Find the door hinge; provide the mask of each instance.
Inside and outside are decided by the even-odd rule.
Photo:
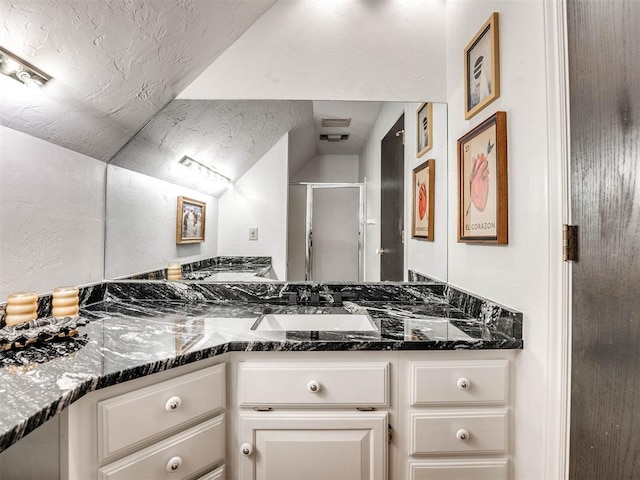
[[[563,261],[571,261],[576,262],[578,259],[578,227],[575,225],[571,225],[563,224]]]
[[[388,443],[391,444],[393,439],[393,428],[389,423],[388,425]]]
[[[396,137],[401,136],[402,136],[402,143],[404,146],[405,142],[405,131],[404,129],[399,131],[395,134]]]

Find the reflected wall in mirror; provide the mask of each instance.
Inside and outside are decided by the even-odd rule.
[[[437,162],[435,185],[435,231],[433,243],[410,238],[412,171],[423,159],[416,156],[418,102],[378,102],[287,100],[173,100],[114,157],[107,168],[105,278],[162,278],[168,263],[179,262],[185,266],[197,261],[183,278],[216,281],[373,281],[388,280],[380,270],[382,256],[396,253],[405,281],[409,269],[437,281],[447,281],[447,105],[433,104],[433,147],[425,156]],[[207,240],[196,244],[175,244],[176,200],[180,195],[206,203]],[[399,218],[381,223],[383,190],[386,203],[398,203]],[[397,137],[400,147],[393,159],[382,149],[383,138]],[[382,242],[382,231],[398,237],[401,252],[394,252]],[[396,180],[380,174],[387,162],[400,162]],[[231,265],[238,257],[251,257],[249,265]],[[397,192],[395,197],[388,197],[389,190]],[[192,162],[180,162],[186,155]]]

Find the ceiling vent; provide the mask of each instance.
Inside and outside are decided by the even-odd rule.
[[[340,118],[333,119],[321,118],[321,127],[328,128],[345,128],[350,126],[351,118],[338,119]]]
[[[349,134],[320,134],[319,136],[320,140],[325,140],[331,142],[337,142],[344,141],[349,139]]]

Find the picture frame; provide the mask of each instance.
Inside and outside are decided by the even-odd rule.
[[[177,196],[177,203],[176,228],[176,244],[182,244],[201,243],[205,241],[206,213],[206,203],[182,196]]]
[[[433,119],[433,112],[432,114],[433,107],[432,103],[422,103],[418,108],[416,112],[417,137],[417,157],[420,158],[433,147],[432,127]]]
[[[464,85],[465,107],[465,119],[471,118],[500,96],[500,73],[499,50],[499,14],[495,11],[484,24],[469,43],[464,50]]]
[[[458,172],[458,242],[466,242],[504,244],[508,244],[508,187],[507,164],[507,112],[497,112],[462,137],[457,142]]]
[[[411,237],[415,239],[421,239],[429,241],[434,241],[434,222],[435,180],[435,159],[430,159],[413,169],[412,174],[412,181],[413,185],[412,194],[412,222]]]

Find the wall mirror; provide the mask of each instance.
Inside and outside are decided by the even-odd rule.
[[[416,102],[279,100],[175,100],[166,105],[109,163],[107,170],[105,270],[106,279],[125,278],[165,269],[171,261],[185,265],[200,259],[227,257],[270,257],[272,269],[261,281],[355,281],[406,280],[409,269],[439,281],[447,281],[447,151],[446,104],[433,104],[431,110]],[[420,186],[413,186],[412,170],[434,158],[434,233],[432,239],[412,235],[412,215],[425,211],[419,204]],[[197,231],[196,242],[176,243],[182,224],[186,237],[201,224],[205,231]],[[199,279],[216,281],[249,279],[222,273]],[[178,198],[187,199],[182,205],[194,206],[195,211],[178,211]],[[425,132],[430,133],[430,149],[425,150]],[[424,112],[431,111],[430,125],[425,124]],[[201,204],[206,205],[205,218],[199,218]]]

